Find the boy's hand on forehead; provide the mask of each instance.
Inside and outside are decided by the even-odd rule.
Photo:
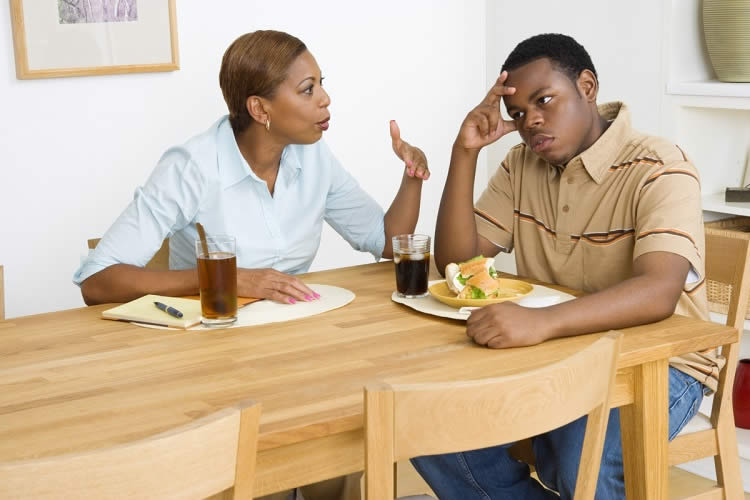
[[[503,71],[480,104],[469,113],[462,124],[456,141],[457,145],[467,150],[477,150],[496,141],[501,137],[517,129],[513,120],[503,120],[500,110],[501,102],[504,96],[514,94],[516,89],[505,85],[508,75],[507,71]]]

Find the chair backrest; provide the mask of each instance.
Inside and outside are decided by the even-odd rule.
[[[587,424],[575,498],[593,498],[609,412],[609,394],[614,380],[622,333],[610,332],[585,349],[565,359],[545,367],[514,375],[482,380],[433,383],[373,383],[365,387],[365,422],[366,436],[365,455],[367,500],[393,499],[394,494],[393,463],[416,456],[454,452],[513,442],[557,428],[584,415],[589,415]]]
[[[744,329],[744,322],[748,301],[750,297],[750,239],[726,236],[718,234],[706,234],[706,279],[722,283],[731,286],[731,290],[726,325],[736,327],[741,334]],[[719,374],[717,391],[714,395],[710,418],[712,426],[717,429],[720,419],[731,419],[733,428],[732,390],[739,354],[739,344],[730,344],[721,347],[721,354],[726,360],[726,366]]]
[[[169,270],[169,240],[167,237],[163,242],[161,247],[157,251],[149,262],[145,266],[146,269],[156,270],[160,271]],[[87,240],[88,248],[93,250],[98,244],[101,238],[96,238]]]
[[[717,390],[714,395],[710,418],[711,425],[715,431],[705,437],[706,446],[702,446],[702,450],[712,450],[708,453],[704,451],[701,456],[715,455],[715,462],[719,485],[724,488],[728,498],[741,492],[741,479],[735,430],[732,397],[734,381],[740,351],[739,343],[723,345],[720,354],[727,360],[724,369],[719,373]],[[735,327],[742,336],[750,291],[750,239],[714,234],[706,234],[706,278],[718,282],[731,285],[731,290],[726,325]]]
[[[0,265],[0,321],[5,320],[5,309],[4,288],[4,270],[2,265]]]
[[[737,328],[742,332],[750,293],[750,239],[740,238],[715,234],[706,234],[706,279],[730,285],[732,290],[730,295],[729,310],[727,317],[727,325]]]
[[[235,407],[222,410],[183,426],[142,440],[84,453],[0,463],[0,498],[28,499],[130,498],[205,498],[234,486],[234,499],[252,499],[260,405],[247,401]]]
[[[710,418],[706,420],[701,414],[696,415],[680,434],[669,443],[669,464],[675,465],[713,456],[716,470],[717,486],[710,491],[703,491],[691,498],[741,498],[743,489],[732,403],[732,392],[739,352],[739,343],[732,343],[721,346],[721,354],[726,360],[724,368],[719,372],[717,389],[714,395]],[[737,233],[727,231],[724,235],[715,230],[706,234],[706,279],[732,286],[726,324],[742,332],[750,291],[750,239],[738,237]]]

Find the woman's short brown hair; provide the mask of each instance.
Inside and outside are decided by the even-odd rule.
[[[252,95],[271,99],[276,90],[286,77],[288,69],[295,59],[306,50],[305,44],[297,38],[287,33],[270,30],[260,30],[240,36],[228,47],[223,56],[219,79],[222,92],[229,111],[229,119],[235,134],[244,131],[253,121],[246,108],[246,99]]]

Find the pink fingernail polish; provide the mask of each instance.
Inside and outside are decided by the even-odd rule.
[[[294,298],[290,298],[289,301],[290,304],[296,304],[296,300]]]
[[[412,169],[409,170],[409,174],[410,176],[414,175],[414,170]]]
[[[310,301],[313,300],[313,297],[309,295],[308,295],[306,296],[305,297],[306,301]]]
[[[321,297],[318,293],[314,293],[315,298],[319,299]]]

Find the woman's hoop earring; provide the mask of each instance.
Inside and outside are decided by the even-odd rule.
[[[265,126],[266,130],[270,132],[270,120],[271,119],[267,118],[265,124]]]

